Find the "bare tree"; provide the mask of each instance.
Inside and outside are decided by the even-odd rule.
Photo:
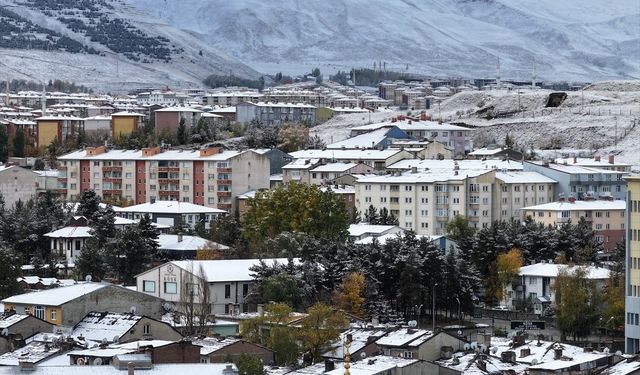
[[[204,269],[202,265],[200,265],[197,276],[194,272],[192,264],[184,279],[181,289],[179,312],[184,318],[185,328],[185,334],[188,336],[194,336],[205,335],[207,332],[207,323],[214,321],[211,306],[212,306],[211,293]]]

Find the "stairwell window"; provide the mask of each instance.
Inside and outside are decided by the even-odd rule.
[[[44,306],[35,306],[34,309],[34,313],[33,315],[38,318],[44,320],[45,318],[45,310]]]

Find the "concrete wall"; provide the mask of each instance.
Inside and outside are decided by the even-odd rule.
[[[191,343],[190,341],[178,341],[178,342],[163,346],[154,348],[149,351],[151,353],[152,363],[156,364],[171,363],[200,363],[200,347]]]
[[[265,365],[273,364],[274,358],[274,352],[261,346],[241,340],[237,342],[222,348],[205,356],[201,356],[209,363],[225,363],[228,355],[232,357],[233,363],[237,362],[238,358],[241,354],[246,354],[260,358]]]
[[[19,200],[25,202],[36,195],[36,187],[39,177],[37,174],[29,170],[16,166],[4,170],[0,172],[0,192],[4,199],[6,207],[10,208]]]
[[[150,339],[155,340],[159,340],[174,341],[181,340],[183,336],[181,334],[168,324],[157,320],[151,319],[147,317],[143,317],[128,332],[121,337],[120,342],[127,342]],[[148,326],[148,334],[145,334],[145,326]],[[106,339],[110,340],[113,338],[108,338]],[[164,362],[168,364],[172,362]]]

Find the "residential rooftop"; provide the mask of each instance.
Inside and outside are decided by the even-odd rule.
[[[610,271],[606,268],[591,266],[572,266],[563,264],[547,263],[538,263],[521,267],[519,271],[519,276],[535,276],[555,278],[559,275],[561,271],[573,272],[578,269],[583,269],[586,273],[586,277],[590,279],[608,279]]]
[[[558,212],[567,211],[604,211],[613,210],[624,211],[626,208],[626,202],[622,200],[578,200],[572,201],[566,200],[564,201],[553,202],[532,206],[524,207],[520,210],[529,211],[554,211]]]
[[[59,306],[80,297],[111,285],[111,284],[86,282],[73,285],[60,287],[33,292],[21,294],[6,298],[2,301],[5,305],[12,304],[44,305],[47,306]]]

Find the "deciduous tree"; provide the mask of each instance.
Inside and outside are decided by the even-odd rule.
[[[333,304],[334,306],[358,317],[364,318],[364,299],[365,277],[362,272],[349,272],[344,278],[341,284],[334,293],[333,298]]]
[[[520,269],[523,265],[522,253],[519,249],[513,248],[507,253],[498,255],[497,262],[497,276],[500,287],[496,291],[496,299],[500,301],[506,299],[506,286],[512,281],[514,277],[518,275]]]
[[[338,339],[341,331],[348,326],[348,321],[342,312],[336,310],[330,306],[323,303],[318,303],[307,310],[308,315],[303,320],[299,332],[303,350],[310,356],[311,360],[315,363],[322,360],[322,355],[328,348],[329,344]]]

